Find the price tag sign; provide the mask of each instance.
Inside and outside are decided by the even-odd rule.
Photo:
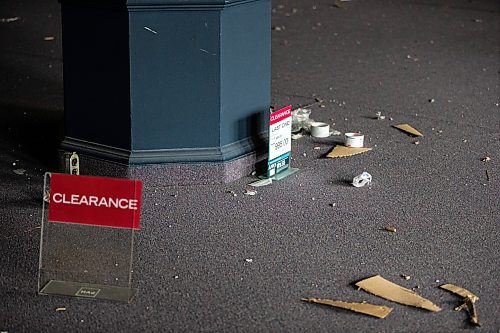
[[[290,168],[291,146],[291,135],[292,119],[291,115],[292,107],[290,104],[289,106],[273,112],[270,115],[269,142],[269,152],[267,177],[271,178],[282,172],[287,170]]]

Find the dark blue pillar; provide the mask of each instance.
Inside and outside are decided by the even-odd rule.
[[[249,173],[266,148],[265,141],[270,100],[270,0],[117,0],[113,1],[61,0],[62,12],[66,133],[61,150],[79,152],[82,173],[142,178],[152,180],[162,184],[224,182],[233,180]]]

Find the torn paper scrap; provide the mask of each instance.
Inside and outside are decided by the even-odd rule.
[[[353,303],[327,299],[315,298],[303,298],[302,300],[307,302],[321,304],[344,309],[350,310],[356,312],[361,313],[383,319],[390,314],[393,309],[389,307],[364,303]]]
[[[474,302],[480,299],[479,298],[479,297],[467,290],[461,287],[451,284],[445,284],[440,286],[440,288],[447,290],[460,296],[464,298],[470,297]]]
[[[463,307],[466,306],[468,311],[470,315],[470,319],[472,324],[479,326],[481,326],[478,320],[477,311],[475,305],[475,303],[471,298],[467,297],[463,300],[466,302],[462,306],[455,310],[459,311],[462,310]]]
[[[414,136],[423,136],[423,134],[408,124],[401,124],[397,125],[393,125],[393,127],[399,129],[404,132],[405,132]]]
[[[451,284],[445,284],[440,286],[440,288],[444,289],[463,297],[464,304],[455,308],[456,311],[460,311],[466,307],[470,315],[471,321],[474,324],[480,326],[477,315],[475,304],[476,301],[479,300],[479,297],[467,290],[461,287]]]
[[[420,296],[411,290],[402,287],[385,279],[379,275],[377,275],[358,282],[355,284],[360,288],[375,295],[400,304],[412,306],[435,312],[442,310],[430,301]]]
[[[338,145],[329,153],[328,153],[327,157],[332,158],[348,157],[351,156],[367,152],[368,151],[372,150],[372,148],[361,148],[363,147],[358,148],[354,148],[348,147],[342,145]]]

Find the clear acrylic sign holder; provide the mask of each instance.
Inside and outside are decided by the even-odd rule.
[[[72,223],[52,222],[48,220],[48,213],[50,202],[50,187],[51,173],[45,173],[44,189],[39,266],[38,293],[44,295],[61,295],[95,299],[101,299],[131,302],[136,294],[137,290],[133,283],[133,269],[134,241],[136,230],[132,228],[133,220],[130,221],[130,228],[120,228]]]

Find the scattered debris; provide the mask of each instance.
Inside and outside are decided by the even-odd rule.
[[[246,189],[244,193],[245,195],[254,196],[258,193],[257,192],[256,190],[250,190]]]
[[[391,301],[406,305],[412,306],[428,310],[436,313],[442,309],[440,308],[429,300],[422,297],[410,290],[402,287],[385,279],[381,275],[377,275],[358,282],[355,285],[368,292]]]
[[[397,125],[393,125],[393,127],[398,129],[408,134],[415,136],[422,136],[424,135],[408,124],[399,124]]]
[[[253,259],[252,258],[248,258],[244,260],[247,262],[250,263],[254,262],[253,261]]]
[[[336,130],[332,130],[331,132],[330,130],[330,135],[332,135],[337,136],[342,134],[340,131]]]
[[[375,114],[376,116],[376,118],[374,119],[383,120],[387,117],[385,116],[383,116],[381,111],[380,111]]]
[[[384,230],[392,233],[394,233],[398,230],[394,227],[388,226],[389,227],[385,227]]]
[[[344,145],[347,147],[356,148],[362,148],[364,144],[364,135],[358,132],[348,132],[350,133],[345,133]]]
[[[363,172],[363,173],[353,178],[353,180],[352,185],[356,187],[362,187],[368,184],[368,185],[371,184],[372,178],[372,176],[367,172]]]
[[[0,19],[0,23],[11,23],[19,20],[21,18],[16,16],[17,17],[2,18]]]
[[[233,192],[235,191],[230,190],[225,193],[227,193],[232,194],[235,198],[237,195],[237,193]]]
[[[410,280],[411,278],[411,276],[407,275],[403,275],[405,274],[401,275],[402,278],[406,280]]]
[[[389,307],[378,305],[374,305],[366,303],[353,303],[335,300],[316,298],[303,298],[302,301],[330,306],[344,309],[376,317],[382,319],[389,315],[393,309]]]
[[[44,36],[44,41],[54,41],[55,39],[55,37],[53,36],[46,36],[45,38]]]
[[[26,171],[25,169],[16,169],[12,171],[14,172],[14,173],[18,175],[24,175]]]
[[[349,8],[345,5],[345,4],[340,1],[335,1],[333,5],[333,7],[334,7],[346,10],[347,9]]]
[[[347,147],[342,145],[338,145],[326,156],[329,158],[336,158],[347,157],[367,152],[372,150],[372,148],[357,148]]]
[[[326,123],[320,122],[310,122],[310,130],[311,136],[319,138],[324,138],[329,137],[330,133],[330,125]]]
[[[302,130],[303,129],[308,130],[309,128],[310,121],[309,117],[311,113],[311,109],[302,108],[298,108],[292,111],[292,132],[298,132]]]
[[[456,311],[459,311],[465,308],[468,310],[470,317],[471,322],[475,325],[480,326],[477,316],[477,312],[475,306],[475,302],[479,300],[479,297],[467,290],[461,287],[451,284],[445,284],[440,286],[440,288],[447,290],[458,295],[462,297],[464,302],[463,304],[455,308]]]
[[[264,179],[258,180],[247,185],[254,187],[259,187],[266,186],[272,184],[272,178],[268,178]]]
[[[480,160],[484,162],[488,162],[492,159],[488,156],[485,157]]]
[[[66,307],[59,307],[54,310],[57,312],[62,312],[66,311]]]
[[[300,133],[296,133],[298,134],[292,134],[291,137],[292,140],[297,140],[303,137],[304,136]]]

